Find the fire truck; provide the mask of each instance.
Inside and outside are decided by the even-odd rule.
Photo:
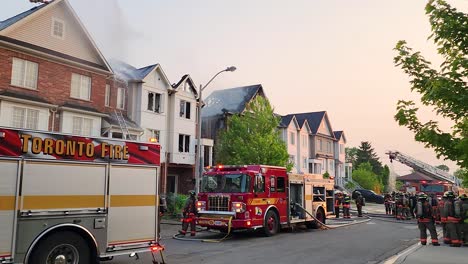
[[[266,236],[273,236],[283,227],[290,227],[297,224],[304,224],[310,228],[317,226],[318,222],[325,223],[327,214],[333,213],[334,185],[333,180],[324,179],[322,175],[308,174],[288,174],[286,168],[273,166],[262,165],[224,166],[220,165],[210,169],[204,173],[201,179],[201,187],[198,196],[197,207],[198,211],[197,224],[203,227],[225,231],[229,230],[250,229],[262,229]]]
[[[158,242],[159,226],[158,174],[160,167],[160,148],[158,144],[127,141],[104,138],[93,138],[26,130],[0,128],[0,263],[24,263],[28,264],[45,263],[94,263],[120,255],[133,255],[141,252],[158,251],[162,249]]]

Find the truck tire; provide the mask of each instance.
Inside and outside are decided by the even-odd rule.
[[[315,216],[317,219],[318,220],[324,224],[326,224],[326,216],[324,210],[321,208],[320,207],[317,211]],[[312,228],[321,228],[319,227],[323,224],[318,223],[320,222],[314,221],[314,227]]]
[[[264,234],[269,237],[274,235],[278,232],[279,228],[279,220],[278,216],[273,210],[269,210],[266,215],[264,222]]]
[[[83,237],[74,232],[68,231],[63,231],[61,232],[54,233],[41,240],[33,250],[29,259],[28,263],[33,264],[54,264],[58,263],[71,264],[94,264],[98,262],[92,259],[91,249]]]

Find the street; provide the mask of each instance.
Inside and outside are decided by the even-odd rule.
[[[245,232],[234,234],[232,238],[220,243],[209,243],[180,241],[169,238],[163,238],[163,243],[166,247],[165,256],[167,263],[309,263],[317,262],[330,263],[378,263],[386,259],[417,242],[418,231],[416,224],[408,222],[397,223],[373,218],[370,222],[329,230],[310,230],[284,231],[273,237],[264,237],[259,233]],[[133,263],[151,263],[151,256],[146,254],[140,256],[140,260],[136,261],[125,257],[119,257],[108,263],[114,264]]]

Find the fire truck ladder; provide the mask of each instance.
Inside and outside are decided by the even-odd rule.
[[[127,124],[124,117],[122,113],[122,111],[115,109],[114,110],[115,114],[121,130],[122,132],[122,138],[124,139],[128,139],[130,134],[128,128]]]
[[[425,174],[438,180],[445,181],[453,184],[458,185],[459,181],[457,181],[456,177],[438,168],[416,159],[410,156],[405,154],[398,151],[387,151],[386,154],[389,155],[390,161],[397,160],[397,161]]]

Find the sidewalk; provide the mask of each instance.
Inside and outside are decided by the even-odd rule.
[[[418,243],[414,246],[392,258],[384,262],[384,264],[392,264],[390,263],[399,264],[432,264],[430,263],[439,264],[443,263],[446,264],[459,264],[468,262],[468,247],[453,248],[443,244],[441,246],[437,247],[430,245],[423,246]]]

